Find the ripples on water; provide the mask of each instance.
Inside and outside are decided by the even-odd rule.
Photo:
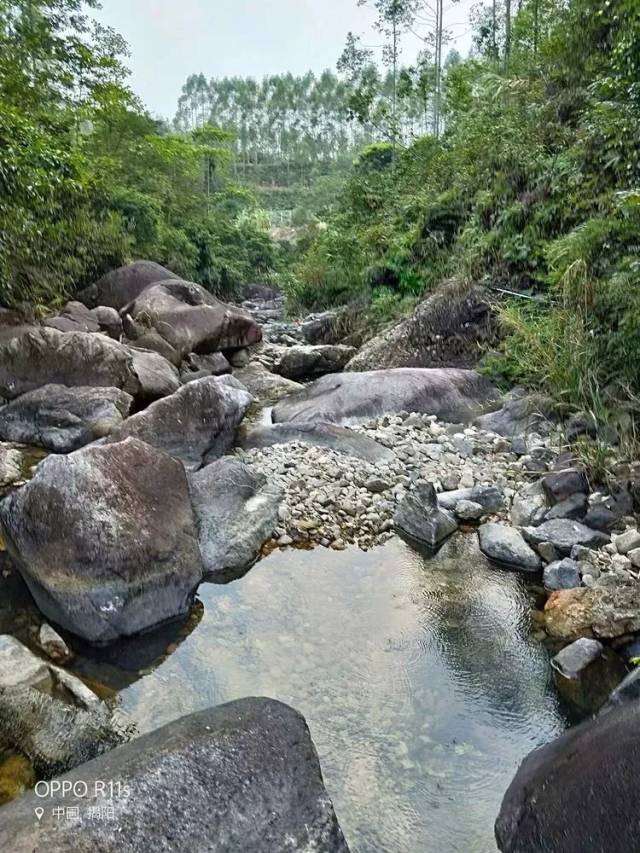
[[[397,539],[365,554],[358,550],[275,553],[258,564],[245,578],[227,586],[204,585],[199,590],[205,613],[194,631],[154,670],[128,686],[120,693],[125,714],[143,733],[194,710],[248,695],[266,695],[289,703],[305,715],[321,758],[324,778],[353,853],[485,853],[496,850],[492,827],[504,792],[524,754],[558,734],[566,725],[556,703],[545,649],[529,638],[529,598],[521,576],[489,567],[476,546],[476,536],[457,535],[436,556],[428,561]]]

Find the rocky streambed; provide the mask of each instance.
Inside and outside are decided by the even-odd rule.
[[[491,850],[492,825],[503,793],[520,759],[576,719],[601,709],[608,726],[638,694],[636,633],[640,631],[640,536],[637,523],[640,471],[618,463],[608,486],[595,489],[572,452],[571,438],[590,430],[587,422],[564,423],[549,401],[514,393],[503,399],[487,379],[464,367],[413,367],[435,347],[443,359],[450,330],[440,304],[428,300],[411,327],[411,340],[436,317],[437,335],[421,349],[391,348],[384,370],[370,370],[370,357],[391,335],[357,354],[343,342],[345,319],[331,313],[284,324],[278,295],[261,292],[240,307],[225,304],[153,263],[139,262],[107,275],[43,324],[25,324],[0,313],[0,470],[3,580],[7,599],[0,644],[0,795],[6,800],[55,773],[110,773],[127,788],[137,788],[151,819],[138,821],[133,799],[119,802],[113,818],[135,852],[150,832],[162,849],[209,849],[211,827],[229,839],[224,850],[346,849],[305,722],[288,707],[243,697],[262,694],[291,704],[309,720],[328,783],[353,850]],[[50,816],[32,828],[33,794],[4,809],[7,829],[0,842],[12,849],[63,849],[80,836],[88,849],[110,849],[107,832],[86,815],[108,806],[100,796],[78,804],[81,834]],[[231,802],[221,796],[206,827],[197,815],[209,795],[188,755],[194,742],[220,786],[256,780],[237,820],[224,821]],[[497,824],[501,850],[540,849],[519,826],[521,774],[539,772],[528,762],[514,780]],[[177,828],[162,813],[167,785],[143,781],[151,764],[157,781],[177,771],[196,786],[179,800],[185,819]],[[551,808],[542,816],[545,837],[560,831]],[[229,709],[177,718],[235,698]],[[541,761],[564,761],[561,740]],[[589,763],[573,770],[590,786]],[[476,296],[457,308],[477,311]],[[231,758],[246,747],[246,766]],[[157,741],[169,746],[153,759]]]

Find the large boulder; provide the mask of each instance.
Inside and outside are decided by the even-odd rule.
[[[385,414],[405,411],[436,415],[441,420],[455,422],[467,422],[494,404],[498,393],[489,380],[472,370],[401,368],[359,373],[332,374],[318,379],[303,390],[277,403],[273,411],[273,422],[324,422],[340,423],[365,420]]]
[[[271,404],[285,397],[303,389],[303,385],[271,372],[258,362],[252,362],[245,367],[234,371],[234,375],[249,391],[259,401],[264,404]]]
[[[293,346],[285,349],[280,356],[274,363],[273,372],[292,380],[299,380],[309,378],[315,378],[323,375],[342,371],[349,360],[357,352],[354,347],[339,345],[318,345],[314,346]]]
[[[66,333],[50,328],[37,328],[0,345],[0,397],[11,399],[45,385],[54,384],[73,386],[116,387],[140,399],[154,399],[176,391],[180,384],[178,373],[172,365],[156,353],[130,348],[102,335],[79,332]]]
[[[126,419],[111,435],[111,441],[118,441],[127,437],[135,437],[181,461],[189,469],[199,468],[204,461],[214,459],[221,455],[232,445],[237,429],[253,399],[247,391],[229,385],[225,378],[206,377],[186,384],[173,394],[157,401],[144,410]]]
[[[240,576],[255,562],[265,541],[271,537],[278,524],[278,511],[283,492],[269,483],[263,474],[252,471],[249,467],[233,457],[225,457],[190,475],[189,483],[205,574],[217,580]]]
[[[128,416],[133,400],[129,394],[117,388],[109,387],[78,387],[72,388],[62,385],[45,385],[20,396],[0,409],[0,437],[4,439],[42,447],[56,453],[67,453],[108,435]]]
[[[412,539],[432,547],[436,546],[458,529],[456,520],[451,513],[439,507],[435,490],[431,483],[419,483],[414,490],[406,494],[400,503],[394,515],[394,525],[398,531],[407,535]]]
[[[95,333],[100,331],[100,325],[97,320],[92,314],[89,308],[80,302],[72,301],[66,304],[59,314],[47,318],[43,321],[43,325],[49,327],[65,332],[77,331],[82,332]]]
[[[0,524],[7,549],[16,562],[38,606],[49,620],[94,643],[104,643],[137,633],[188,612],[195,589],[202,578],[202,567],[184,467],[180,463],[137,439],[133,437],[117,443],[84,448],[68,455],[52,455],[41,462],[32,481],[0,503]]]
[[[353,456],[374,463],[393,460],[395,456],[393,451],[372,439],[353,430],[333,424],[321,423],[316,424],[300,423],[281,423],[277,424],[242,426],[238,436],[238,445],[244,449],[261,448],[290,443],[297,443],[319,447],[326,447],[344,455]]]
[[[640,764],[640,703],[633,702],[611,710],[568,731],[551,743],[536,750],[525,758],[505,795],[496,824],[496,836],[499,849],[504,853],[582,853],[599,851],[609,853],[628,853],[637,849],[640,829],[635,790]]]
[[[71,783],[86,782],[88,795],[44,798],[29,794],[3,808],[0,829],[0,849],[20,853],[94,853],[138,853],[151,850],[172,853],[293,853],[305,850],[320,853],[349,853],[322,779],[318,758],[304,718],[286,705],[269,699],[248,698],[187,716],[100,757],[65,775],[58,781]],[[77,821],[56,820],[54,808],[58,806],[79,806]],[[91,820],[91,809],[112,806],[112,819]],[[45,809],[41,821],[34,820],[34,807]]]
[[[105,306],[120,310],[134,299],[149,285],[158,281],[164,281],[172,279],[178,280],[179,276],[162,266],[154,262],[142,260],[121,267],[107,273],[96,282],[77,294],[77,299],[89,308],[94,308],[98,306]]]
[[[541,567],[541,559],[525,541],[519,531],[511,527],[495,523],[484,523],[478,530],[480,549],[489,559],[497,563],[526,571],[538,572]]]
[[[154,283],[140,293],[123,311],[123,323],[126,336],[138,345],[156,350],[159,346],[163,354],[178,366],[189,353],[208,353],[245,347],[260,341],[262,337],[261,329],[251,316],[239,309],[219,301],[201,286],[195,283],[176,280]]]
[[[346,369],[352,371],[366,371],[374,369],[400,367],[442,367],[446,366],[469,367],[477,363],[482,351],[495,337],[495,324],[490,305],[484,291],[477,287],[466,289],[454,283],[448,283],[417,306],[412,316],[380,334],[365,344],[360,351],[348,364]]]

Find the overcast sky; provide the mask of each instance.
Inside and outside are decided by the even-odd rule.
[[[371,30],[372,14],[367,8],[357,7],[357,0],[102,0],[103,7],[98,16],[102,22],[113,27],[125,37],[131,49],[131,85],[152,113],[173,118],[182,86],[189,74],[203,72],[207,78],[238,75],[260,77],[268,74],[290,71],[295,74],[334,68],[349,30],[362,34],[364,42],[375,46],[381,38]],[[468,11],[476,0],[445,1],[445,22],[456,36],[456,47],[465,55],[470,45]],[[404,59],[411,61],[416,54],[417,40],[409,36],[406,42]]]

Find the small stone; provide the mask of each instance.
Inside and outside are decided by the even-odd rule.
[[[564,648],[551,661],[552,666],[559,672],[567,678],[575,679],[587,667],[601,656],[604,650],[603,645],[599,641],[587,638],[580,638]]]
[[[369,491],[373,493],[382,493],[388,490],[391,486],[387,481],[381,478],[377,477],[370,477],[365,483],[365,488]]]
[[[458,518],[471,521],[480,519],[484,513],[484,510],[481,504],[468,500],[459,500],[455,507],[455,513]]]
[[[293,540],[291,536],[286,534],[278,538],[277,543],[280,547],[284,547],[289,546],[293,544]]]
[[[73,652],[69,648],[65,642],[53,628],[46,623],[43,623],[38,632],[37,639],[38,646],[54,661],[60,663],[67,661],[73,656]]]
[[[346,549],[346,545],[343,539],[338,538],[331,543],[331,549],[338,551],[342,551]]]
[[[550,563],[558,560],[558,554],[552,543],[548,542],[540,542],[537,547],[538,552],[543,561]]]
[[[545,589],[552,591],[563,589],[568,589],[580,586],[581,582],[581,574],[579,564],[569,558],[561,560],[557,560],[548,564],[545,568],[543,574],[543,582]]]
[[[636,529],[631,529],[620,535],[615,537],[614,542],[618,554],[626,555],[629,551],[640,548],[640,532]]]

